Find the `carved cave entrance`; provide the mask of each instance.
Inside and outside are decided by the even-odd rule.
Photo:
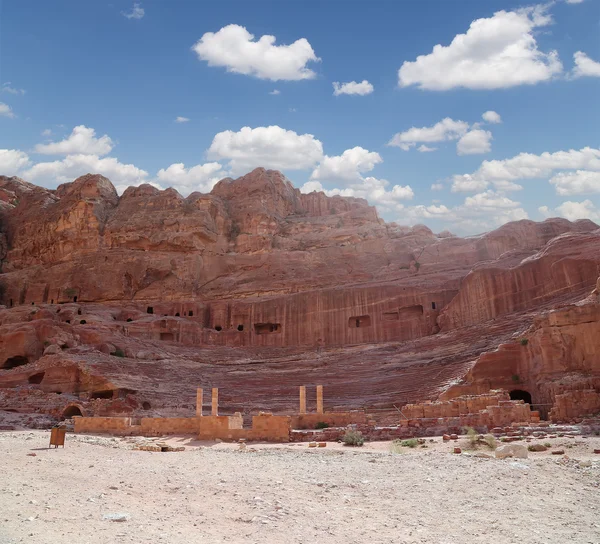
[[[81,416],[83,415],[79,407],[75,406],[69,406],[63,411],[62,418],[63,419],[69,419],[75,416]]]
[[[19,366],[27,365],[29,362],[27,357],[23,356],[15,356],[6,359],[6,360],[0,368],[5,369],[10,369],[15,368]]]
[[[160,340],[165,341],[174,341],[174,334],[170,332],[161,332],[160,335]]]
[[[360,328],[369,327],[371,324],[371,319],[369,315],[364,315],[362,316],[354,316],[349,318],[348,323],[349,328]]]
[[[42,372],[29,376],[28,381],[29,384],[41,384],[46,373]]]
[[[280,332],[281,328],[281,325],[277,323],[256,323],[254,326],[256,334],[267,334]]]
[[[531,408],[532,401],[532,397],[530,393],[524,390],[512,390],[509,394],[511,400],[522,400],[526,403],[528,403]]]

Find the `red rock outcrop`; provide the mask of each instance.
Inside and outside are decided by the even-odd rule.
[[[195,387],[221,386],[221,403],[229,410],[258,409],[289,410],[294,408],[298,384],[324,383],[329,408],[395,410],[392,406],[466,393],[484,393],[494,388],[514,389],[514,375],[538,404],[551,404],[569,389],[555,384],[576,373],[572,390],[598,390],[598,364],[591,356],[598,301],[591,298],[583,305],[569,307],[589,294],[600,275],[600,228],[590,221],[548,220],[542,223],[518,221],[487,234],[462,239],[446,233],[435,235],[426,226],[404,227],[383,222],[366,200],[301,193],[280,173],[259,168],[244,177],[219,181],[210,194],[193,193],[185,199],[173,189],[161,191],[149,185],[128,188],[120,198],[107,178],[89,174],[53,190],[38,187],[17,178],[0,177],[0,206],[3,303],[7,306],[0,314],[0,405],[25,411],[23,391],[41,391],[48,396],[48,412],[57,415],[74,403],[89,414],[128,414],[151,410],[166,414],[192,414]],[[546,325],[541,313],[566,304],[569,325]],[[513,341],[534,323],[535,332],[527,333],[527,347]]]

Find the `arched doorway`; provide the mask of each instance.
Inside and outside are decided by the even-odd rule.
[[[511,400],[523,400],[524,402],[525,403],[532,404],[532,397],[530,393],[524,390],[512,390],[509,394]]]
[[[62,417],[64,419],[69,419],[75,416],[81,416],[83,415],[81,409],[77,406],[73,405],[69,405],[63,412]]]

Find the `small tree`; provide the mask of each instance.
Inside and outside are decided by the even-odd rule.
[[[347,430],[342,439],[343,443],[348,446],[363,446],[364,442],[364,437],[360,431],[351,430]]]

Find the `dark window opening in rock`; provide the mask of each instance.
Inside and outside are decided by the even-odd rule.
[[[31,305],[35,305],[34,301],[33,303],[32,301]]]
[[[147,307],[147,313],[149,314],[153,314],[154,312],[153,307]]]
[[[532,401],[532,397],[530,393],[526,391],[522,390],[512,390],[514,391],[510,391],[509,395],[511,400],[523,400],[525,404],[526,403],[530,404],[531,406]]]
[[[145,410],[149,410],[151,409],[151,405],[148,401],[142,403],[142,408]]]
[[[134,320],[131,318],[127,318],[126,322],[127,320],[127,322],[131,322]]]
[[[70,320],[66,320],[66,323],[69,324],[72,322]]]
[[[244,326],[241,324],[237,326],[237,330],[241,332],[244,330]]]
[[[256,334],[263,334],[278,333],[281,329],[281,325],[277,323],[258,323],[254,325]]]
[[[42,381],[44,377],[45,374],[46,373],[42,372],[29,376],[28,381],[29,384],[40,384]]]
[[[75,302],[77,302],[77,298],[79,297],[75,296],[73,298],[73,302],[77,303]]]
[[[362,316],[354,316],[349,318],[348,325],[351,328],[362,328],[371,326],[371,319],[369,315],[364,315]]]
[[[71,418],[75,416],[81,416],[83,415],[79,407],[75,406],[68,406],[63,412],[62,417],[63,415],[63,419],[67,419]]]
[[[54,304],[54,299],[51,299],[51,304]]]
[[[222,327],[220,325],[216,325],[218,326],[215,326],[215,330],[218,332],[222,331]]]
[[[13,299],[10,299],[9,302],[9,306],[12,307],[13,307]]]
[[[1,368],[6,369],[10,369],[15,368],[19,366],[27,365],[29,362],[27,357],[23,356],[12,356],[14,357],[7,358]]]
[[[160,335],[160,340],[165,341],[174,341],[174,334],[169,332],[161,332]]]
[[[436,308],[436,303],[434,302],[431,303],[431,307],[434,311]]]
[[[59,308],[58,308],[56,313],[58,313],[56,314],[60,313],[61,309]]]
[[[414,318],[423,316],[423,305],[414,305],[412,306],[404,307],[399,309],[399,314],[401,320]]]
[[[102,390],[98,391],[95,391],[90,394],[90,398],[93,399],[111,399],[115,397],[113,390]]]
[[[84,325],[85,324],[88,322],[85,320],[80,320],[80,324]]]
[[[77,313],[79,314],[77,315],[82,315],[82,310],[80,309],[78,309]]]
[[[383,317],[384,321],[395,321],[399,320],[399,312],[395,311],[397,312],[385,312],[383,313]]]
[[[193,315],[193,311],[190,310],[188,313],[188,316],[192,317]]]
[[[175,315],[176,317],[180,317],[180,313],[178,311]]]

